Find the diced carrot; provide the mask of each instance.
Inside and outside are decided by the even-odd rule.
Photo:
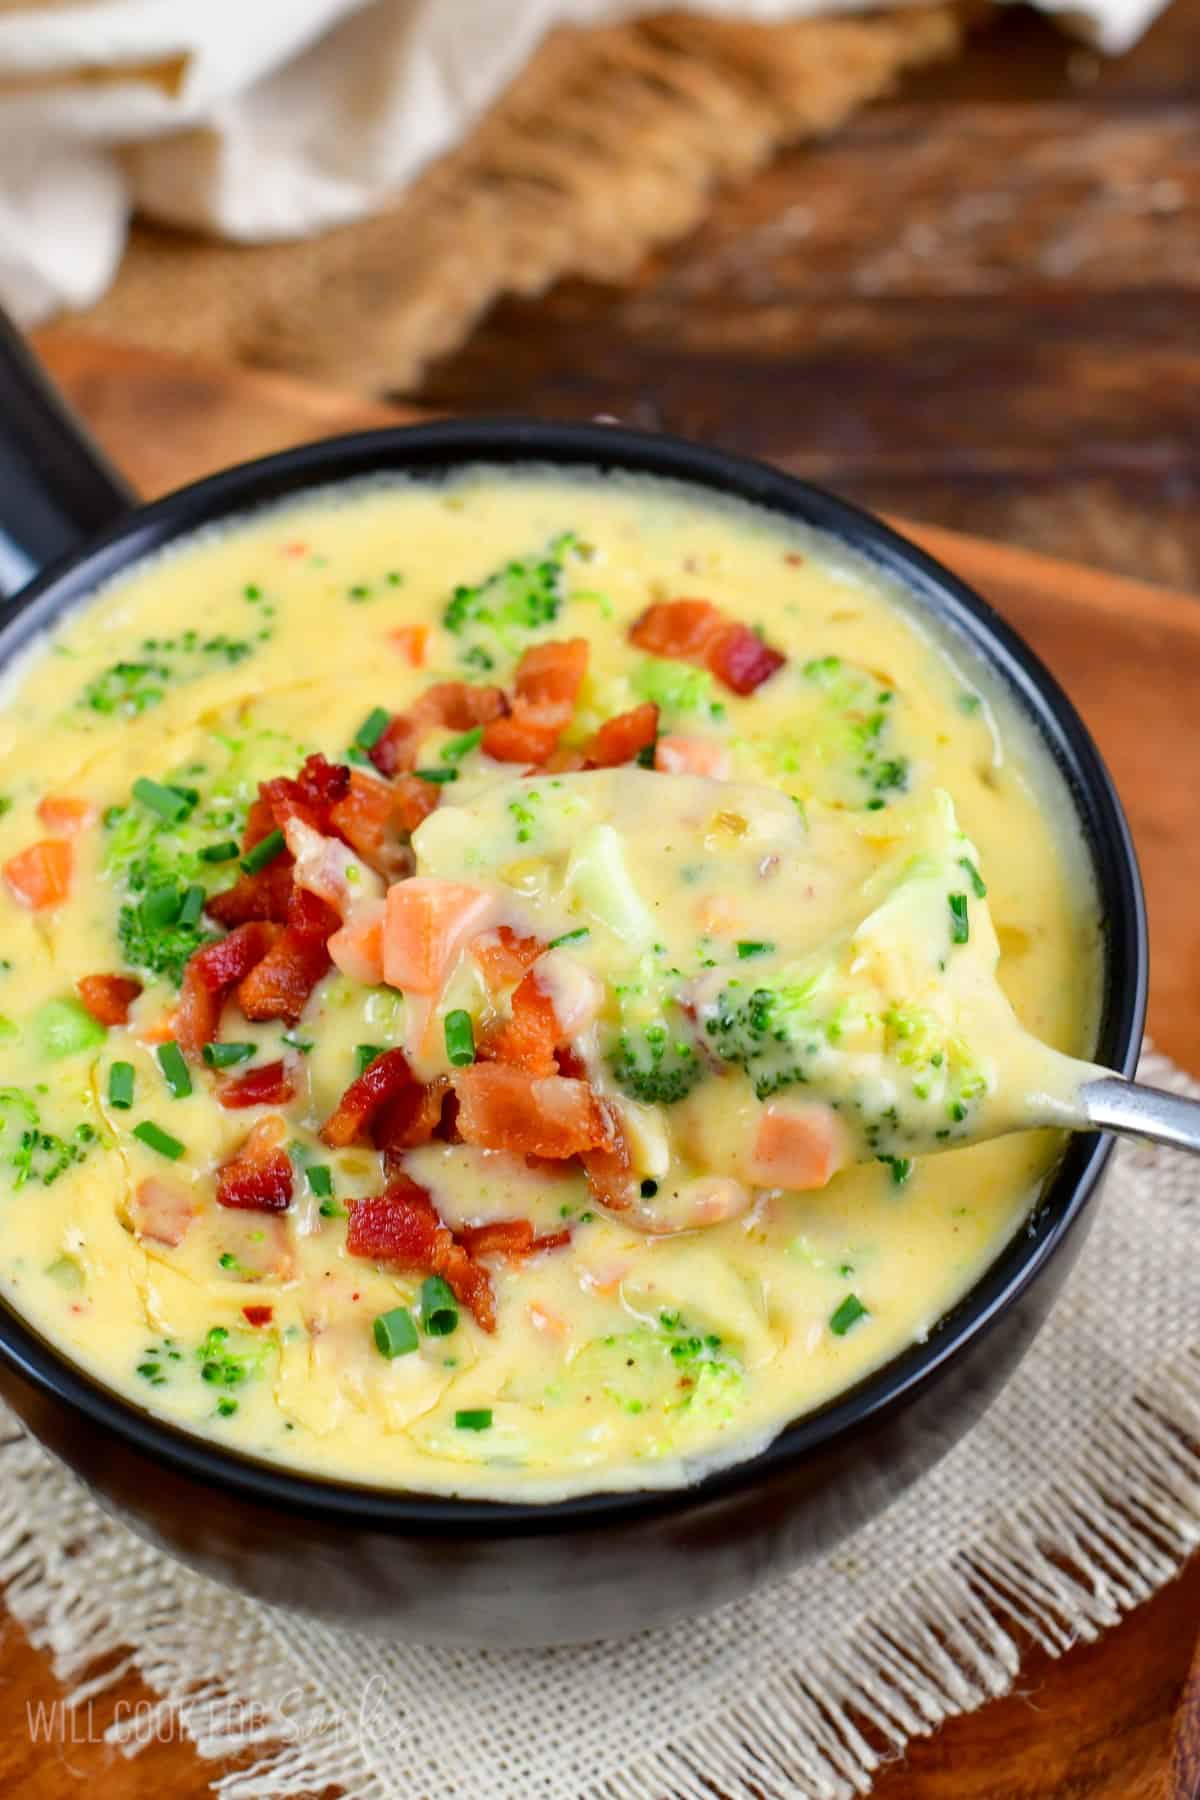
[[[423,624],[408,624],[394,629],[388,633],[389,642],[411,667],[418,668],[424,666],[427,650],[429,627]]]
[[[107,1027],[120,1026],[128,1023],[129,1008],[142,992],[142,984],[134,978],[105,974],[82,977],[75,984],[84,1006],[97,1022]]]
[[[763,1108],[752,1149],[749,1167],[750,1178],[757,1184],[799,1191],[823,1188],[848,1158],[845,1129],[832,1108],[816,1103],[768,1102]]]
[[[668,734],[658,739],[655,752],[655,768],[662,772],[691,774],[714,779],[723,779],[727,775],[729,763],[727,750],[716,740]]]
[[[555,1075],[539,1078],[499,1063],[480,1062],[456,1072],[453,1081],[459,1102],[457,1125],[464,1141],[488,1148],[562,1159],[606,1145],[611,1141],[611,1122],[608,1114],[587,1083]]]
[[[178,1022],[178,1011],[168,1011],[152,1022],[140,1028],[138,1035],[141,1041],[153,1045],[176,1039],[182,1043]],[[201,1042],[212,1041],[213,1033],[209,1038],[202,1039]]]
[[[588,658],[587,640],[580,638],[536,644],[525,651],[515,671],[513,708],[508,718],[497,718],[485,726],[481,749],[495,760],[541,764],[555,751],[560,733],[570,721],[580,685],[586,673]]]
[[[615,767],[632,761],[643,751],[654,745],[658,730],[659,709],[654,703],[647,702],[605,721],[594,735],[585,752],[588,762],[596,767]]]
[[[139,1183],[130,1201],[130,1215],[135,1231],[139,1236],[173,1248],[182,1243],[194,1216],[191,1197],[187,1190],[173,1183],[157,1178],[150,1178]]]
[[[93,823],[97,815],[95,806],[80,798],[47,795],[39,803],[37,809],[38,819],[52,832],[66,836],[75,836]]]
[[[522,710],[515,709],[512,715],[498,719],[485,727],[481,743],[482,752],[497,761],[533,765],[542,765],[555,752],[561,727],[556,724],[546,724]]]
[[[31,910],[45,910],[62,904],[68,897],[72,877],[73,861],[71,845],[62,839],[49,839],[34,843],[5,862],[2,869],[4,879],[15,901]]]
[[[327,948],[334,965],[350,979],[366,986],[377,986],[383,982],[383,930],[386,907],[385,901],[369,900],[354,910],[348,922],[329,938]]]
[[[564,1340],[568,1331],[568,1322],[562,1315],[540,1300],[528,1303],[527,1312],[530,1322],[537,1331],[558,1341]]]
[[[384,979],[389,985],[429,997],[438,994],[465,943],[485,927],[495,902],[485,890],[432,877],[417,877],[393,885],[388,891],[383,946]]]
[[[521,937],[511,927],[502,924],[494,930],[480,934],[470,945],[471,953],[478,962],[486,983],[493,993],[515,986],[547,947],[535,937]]]
[[[705,664],[708,650],[725,626],[724,616],[716,606],[704,599],[677,599],[654,603],[636,620],[629,633],[631,641],[640,648],[661,657]]]

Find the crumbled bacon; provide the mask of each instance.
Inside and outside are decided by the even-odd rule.
[[[175,1015],[176,1037],[187,1054],[198,1055],[204,1043],[215,1040],[218,1035],[221,1009],[227,995],[267,955],[279,934],[279,926],[265,921],[251,921],[238,926],[222,940],[202,947],[193,953],[185,970],[179,1005]]]
[[[468,1254],[439,1216],[427,1191],[402,1173],[393,1177],[383,1194],[357,1202],[352,1206],[345,1245],[349,1254],[422,1274],[440,1275],[485,1332],[495,1331],[494,1297],[488,1275]]]
[[[413,775],[401,775],[396,779],[394,788],[395,802],[395,816],[400,829],[411,834],[438,805],[441,797],[441,791],[438,785]]]
[[[219,1103],[226,1109],[239,1109],[268,1104],[284,1104],[295,1097],[295,1088],[285,1063],[281,1060],[276,1062],[251,1069],[239,1076],[223,1082],[216,1093]]]
[[[710,602],[701,599],[680,599],[653,603],[629,629],[632,643],[658,656],[691,662],[708,669],[733,691],[742,695],[749,694],[786,662],[785,656],[766,645],[746,625],[730,619]]]
[[[557,1073],[555,1050],[563,1035],[552,998],[539,984],[536,967],[524,976],[512,994],[510,1019],[490,1033],[480,1047],[480,1053],[489,1059],[515,1067],[531,1075],[551,1076]]]
[[[570,723],[578,691],[587,670],[588,650],[586,640],[579,638],[533,645],[523,653],[515,673],[511,713],[485,725],[481,746],[484,752],[499,761],[542,764],[556,751],[560,733]]]
[[[128,1024],[129,1008],[142,992],[142,984],[133,978],[106,974],[81,977],[76,983],[77,991],[84,1006],[96,1021],[107,1028]]]
[[[237,1000],[247,1018],[256,1021],[279,1019],[296,1024],[312,990],[331,966],[326,940],[340,927],[340,917],[326,902],[303,888],[294,887],[289,897],[286,926],[264,956],[237,987]]]
[[[346,1090],[334,1112],[321,1128],[321,1139],[332,1148],[342,1148],[364,1136],[379,1110],[412,1088],[420,1089],[403,1050],[392,1049],[379,1056]]]
[[[463,1140],[486,1148],[563,1159],[607,1145],[612,1138],[609,1115],[586,1082],[555,1075],[538,1077],[497,1062],[481,1062],[456,1072],[453,1081],[459,1104],[457,1124]]]
[[[611,1211],[627,1211],[639,1196],[639,1181],[633,1170],[628,1143],[618,1121],[609,1108],[610,1140],[606,1145],[584,1152],[581,1159],[590,1190],[597,1202]]]
[[[479,965],[489,989],[494,993],[515,985],[547,947],[535,937],[521,937],[508,925],[501,925],[494,930],[480,934],[471,942],[470,949]]]
[[[260,784],[260,794],[270,807],[277,827],[282,828],[290,818],[297,817],[322,834],[329,834],[331,810],[349,793],[350,771],[346,765],[329,763],[324,756],[316,753],[307,757],[296,778],[280,777]]]
[[[596,768],[613,767],[634,761],[642,751],[650,749],[655,743],[658,732],[659,710],[656,704],[647,702],[612,718],[601,725],[586,748],[585,755],[589,764]]]
[[[441,1122],[444,1105],[450,1093],[448,1077],[439,1077],[427,1084],[412,1082],[382,1104],[371,1119],[370,1132],[374,1145],[388,1157],[431,1141]]]
[[[409,771],[415,767],[423,729],[409,715],[395,715],[368,752],[371,761],[381,774],[390,777]]]
[[[463,682],[446,682],[433,685],[417,701],[408,713],[394,716],[369,752],[372,762],[384,775],[393,776],[411,771],[415,767],[421,741],[429,730],[436,727],[462,733],[501,717],[508,708],[502,689]]]
[[[293,1189],[293,1173],[291,1161],[281,1143],[287,1129],[281,1117],[270,1117],[259,1122],[250,1133],[235,1158],[221,1168],[218,1174],[217,1200],[220,1205],[236,1210],[278,1213],[287,1209],[291,1201]]]
[[[273,1316],[273,1308],[268,1305],[251,1305],[242,1306],[242,1313],[248,1324],[254,1327],[263,1327],[271,1323]]]
[[[391,881],[411,872],[412,860],[404,839],[438,803],[439,793],[437,786],[406,775],[392,783],[355,769],[351,771],[348,793],[330,809],[330,827],[373,869]]]
[[[571,1243],[571,1232],[565,1229],[538,1237],[528,1220],[510,1219],[489,1222],[479,1226],[464,1228],[456,1235],[472,1257],[501,1256],[518,1259],[566,1247]]]

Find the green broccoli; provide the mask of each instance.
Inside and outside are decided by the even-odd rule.
[[[456,587],[443,613],[444,627],[461,641],[460,660],[468,666],[487,672],[514,656],[526,638],[555,621],[565,598],[566,558],[579,550],[579,540],[572,531],[556,535],[540,558],[514,559],[496,570],[477,585]]]
[[[221,634],[204,640],[195,629],[187,629],[177,638],[143,640],[141,660],[120,660],[90,680],[78,695],[78,706],[105,715],[137,716],[163,701],[168,684],[177,679],[194,679],[215,666],[234,666],[254,652],[251,642]]]
[[[726,1422],[734,1416],[744,1382],[743,1363],[725,1347],[719,1335],[695,1331],[678,1311],[662,1311],[656,1321],[643,1323],[628,1332],[609,1335],[586,1346],[572,1367],[573,1384],[599,1390],[603,1397],[626,1414],[647,1415],[647,1426],[652,1432],[656,1417],[667,1423],[701,1411],[712,1422]]]
[[[720,719],[725,713],[724,703],[715,700],[713,677],[709,671],[669,659],[650,657],[639,663],[630,676],[630,686],[637,699],[656,703],[667,722],[697,716],[707,719]]]
[[[14,1087],[0,1088],[0,1163],[15,1191],[32,1181],[49,1187],[70,1167],[83,1161],[98,1139],[98,1133],[92,1125],[84,1123],[78,1125],[69,1139],[44,1130],[37,1102],[29,1091]]]
[[[710,1048],[723,1060],[742,1068],[753,1082],[757,1099],[764,1100],[783,1087],[808,1081],[807,1065],[828,1043],[829,1021],[821,1018],[813,1003],[822,985],[821,973],[772,988],[760,985],[750,989],[737,980],[729,980],[705,1018],[704,1027]]]
[[[670,1105],[685,1099],[705,1072],[689,1016],[675,996],[676,973],[657,971],[651,958],[643,958],[635,979],[614,986],[619,1019],[604,1053],[615,1082],[632,1098],[648,1104]]]

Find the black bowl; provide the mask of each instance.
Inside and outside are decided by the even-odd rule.
[[[432,1498],[290,1473],[175,1429],[82,1373],[8,1307],[0,1305],[0,1390],[34,1433],[78,1473],[110,1511],[187,1564],[258,1597],[415,1640],[495,1645],[563,1642],[621,1634],[713,1608],[785,1573],[857,1527],[934,1464],[987,1407],[1033,1339],[1077,1253],[1112,1146],[1107,1138],[1073,1138],[1033,1217],[934,1332],[829,1404],[797,1421],[760,1454],[681,1490],[592,1495],[545,1506]],[[1009,688],[1066,778],[1091,855],[1104,921],[1105,990],[1097,1057],[1132,1074],[1144,1021],[1147,963],[1143,893],[1126,822],[1103,762],[1074,708],[1039,661],[983,600],[922,552],[872,517],[772,468],[679,440],[602,426],[463,421],[353,435],[241,466],[139,509],[85,442],[11,337],[0,332],[0,465],[6,476],[0,563],[58,561],[15,598],[0,636],[0,666],[49,623],[88,600],[99,582],[197,527],[314,488],[390,470],[432,481],[468,463],[537,463],[651,473],[740,498],[833,535],[902,583],[916,604],[970,642]]]

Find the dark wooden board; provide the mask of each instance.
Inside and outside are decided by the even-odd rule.
[[[1187,1066],[1200,1069],[1200,1009],[1194,1004],[1200,956],[1200,911],[1178,899],[1200,889],[1200,835],[1191,830],[1199,767],[1194,722],[1200,715],[1200,610],[1188,598],[936,529],[914,528],[927,546],[984,591],[1038,647],[1080,704],[1112,764],[1132,816],[1150,894],[1155,954],[1151,1025],[1160,1043]],[[1200,1558],[1182,1576],[1095,1645],[1081,1646],[1057,1663],[1031,1649],[1015,1694],[945,1726],[884,1772],[874,1792],[883,1800],[1150,1800],[1164,1793],[1171,1717],[1182,1689],[1200,1617]],[[64,334],[46,333],[40,343],[52,369],[87,415],[103,445],[146,493],[155,493],[228,462],[314,437],[399,416],[365,402],[308,389],[295,382],[150,358]],[[212,1772],[180,1736],[156,1743],[130,1764],[95,1743],[31,1744],[25,1708],[59,1694],[47,1662],[10,1623],[0,1640],[0,1792],[40,1800],[75,1800],[84,1781],[101,1781],[110,1800],[201,1800]],[[127,1706],[147,1697],[135,1679],[125,1679],[115,1691]]]

